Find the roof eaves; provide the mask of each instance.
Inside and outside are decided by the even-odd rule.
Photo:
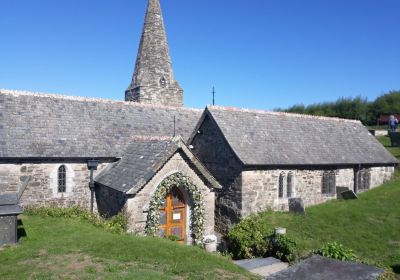
[[[178,149],[178,145],[176,143],[176,139],[181,139],[180,136],[176,136],[171,142],[171,144],[174,143],[171,147],[167,148],[163,155],[159,160],[155,162],[150,171],[143,175],[141,179],[133,186],[128,189],[125,193],[129,195],[133,195],[135,194],[145,186],[149,180],[153,178],[154,176],[166,163],[174,154],[177,150]]]

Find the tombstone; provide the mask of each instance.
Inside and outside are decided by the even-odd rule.
[[[358,199],[358,197],[356,193],[352,190],[349,190],[341,192],[341,195],[342,199],[348,200],[349,199]]]
[[[347,187],[337,186],[336,189],[337,199],[343,199],[342,194],[342,192],[348,191],[350,189]]]
[[[305,207],[302,199],[300,198],[289,198],[289,212],[299,214],[305,214]]]
[[[400,145],[400,132],[393,132],[389,131],[389,135],[391,142],[391,146],[394,147],[399,147]]]
[[[21,206],[18,205],[18,194],[7,194],[5,195],[0,195],[0,246],[3,245],[13,244],[17,243],[18,239],[17,229],[18,225],[17,216],[23,212]]]

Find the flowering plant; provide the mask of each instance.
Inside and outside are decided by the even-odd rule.
[[[152,236],[157,235],[159,228],[160,216],[160,212],[159,210],[166,196],[173,187],[179,187],[184,189],[189,195],[192,202],[191,220],[190,227],[193,239],[193,243],[197,245],[200,244],[204,231],[204,222],[205,210],[202,195],[197,186],[193,184],[189,178],[181,173],[175,173],[164,179],[158,187],[150,202],[149,207],[146,225],[146,234]]]

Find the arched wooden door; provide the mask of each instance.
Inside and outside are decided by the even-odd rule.
[[[178,188],[174,187],[166,196],[165,202],[160,209],[160,224],[159,228],[160,236],[164,237],[168,237],[172,235],[177,237],[178,242],[185,242],[186,216],[186,205],[183,194]]]

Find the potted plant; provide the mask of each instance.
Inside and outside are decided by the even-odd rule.
[[[202,241],[204,247],[207,252],[216,252],[217,248],[217,237],[214,235],[205,235]]]

